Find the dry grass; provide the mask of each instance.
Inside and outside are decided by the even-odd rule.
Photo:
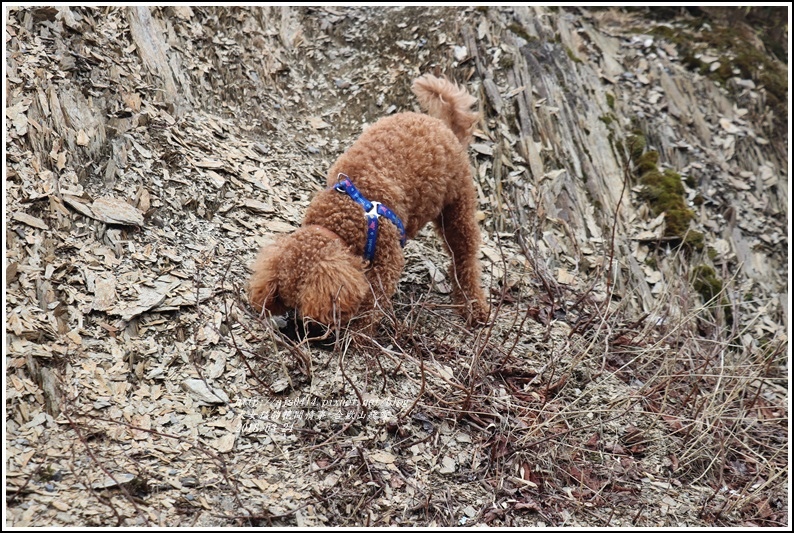
[[[498,297],[491,326],[474,332],[465,329],[425,295],[396,308],[380,335],[373,338],[345,330],[337,340],[332,350],[342,376],[358,398],[360,413],[368,414],[362,395],[345,370],[351,358],[364,357],[365,389],[383,392],[404,378],[415,395],[409,406],[384,424],[389,434],[409,435],[393,444],[398,452],[434,437],[431,430],[424,438],[407,428],[419,420],[431,426],[448,422],[474,435],[483,461],[475,460],[466,477],[509,497],[510,506],[482,511],[481,521],[506,520],[506,508],[535,511],[547,521],[556,522],[570,504],[591,515],[592,524],[609,525],[616,512],[639,509],[632,522],[643,526],[641,485],[650,480],[674,489],[689,485],[708,487],[713,493],[700,502],[699,520],[719,526],[739,520],[760,525],[783,525],[786,470],[787,421],[785,377],[776,374],[787,346],[785,339],[773,339],[763,348],[741,343],[759,317],[748,317],[740,329],[725,327],[723,312],[695,302],[684,276],[662,296],[654,313],[633,321],[623,317],[619,306],[609,312],[586,294],[573,293],[555,283],[552,277],[537,275],[536,284],[546,291],[523,302],[503,292]],[[311,447],[346,446],[352,421],[330,433],[313,435]],[[565,336],[552,319],[555,314],[577,315]],[[454,524],[454,517],[439,504],[429,516],[440,523]],[[291,359],[296,368],[306,370],[309,354]],[[538,339],[543,346],[534,353],[527,351],[527,338]],[[543,265],[543,260],[524,247],[530,264]],[[307,350],[306,342],[289,346],[293,353]],[[370,471],[362,467],[359,472],[369,482]],[[675,319],[668,310],[679,310]]]

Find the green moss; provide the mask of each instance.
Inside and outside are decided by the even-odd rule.
[[[689,175],[685,177],[684,181],[689,188],[694,189],[697,187],[697,183],[693,175]]]
[[[785,67],[781,67],[767,51],[763,51],[753,46],[737,25],[723,25],[713,19],[708,26],[704,26],[702,19],[693,19],[690,28],[678,26],[674,28],[664,25],[655,26],[651,29],[637,28],[638,33],[647,32],[677,45],[682,62],[690,69],[724,82],[733,76],[733,69],[738,68],[742,77],[764,84],[775,101],[783,103],[787,101],[788,77]],[[761,27],[768,26],[771,31],[758,30],[757,33],[766,46],[766,50],[772,50],[773,54],[780,58],[778,41],[786,42],[778,36],[785,25],[785,12],[781,10],[782,16],[758,11],[754,16]],[[711,73],[709,66],[694,56],[699,50],[693,47],[694,43],[703,43],[717,50],[722,55],[719,68]],[[745,11],[741,18],[749,15],[751,11]],[[740,10],[736,9],[736,15],[740,15]],[[752,8],[762,10],[767,8]],[[784,66],[788,61],[783,61]]]
[[[699,206],[703,205],[705,201],[704,197],[700,194],[698,194],[694,197],[693,201],[694,205]]]
[[[150,488],[147,479],[139,476],[136,476],[129,482],[128,487],[133,494],[141,496],[144,496],[150,492]]]
[[[685,234],[683,242],[683,246],[696,251],[702,251],[705,245],[705,238],[703,233],[695,230],[690,230]]]
[[[506,27],[515,34],[522,38],[526,41],[530,42],[538,39],[529,34],[522,26],[516,23],[511,23]]]
[[[682,180],[682,176],[678,173],[670,169],[666,169],[663,174],[665,177],[665,179],[669,181],[672,189],[675,193],[681,195],[685,194],[685,190],[683,186]]]
[[[52,465],[47,465],[47,466],[39,470],[38,475],[38,480],[44,483],[52,481],[54,478],[56,473]]]
[[[499,67],[502,69],[509,69],[513,67],[515,61],[512,54],[502,54],[499,59]]]
[[[657,216],[662,213],[666,213],[665,219],[666,223],[665,236],[672,237],[678,237],[683,239],[689,227],[689,223],[694,217],[693,212],[687,208],[684,198],[684,191],[680,175],[671,170],[667,170],[663,173],[655,169],[647,172],[640,177],[640,182],[644,187],[640,196],[648,202],[653,212]]]
[[[709,65],[701,73],[708,75],[713,79],[725,83],[734,76],[732,61],[727,58],[723,57],[718,60],[719,64],[718,68],[712,71]]]
[[[769,70],[764,70],[758,77],[759,82],[765,86],[769,94],[774,97],[773,104],[779,106],[783,109],[787,108],[786,99],[787,101],[788,81],[785,71],[774,68]]]
[[[710,260],[712,260],[712,261],[717,258],[718,254],[717,250],[713,247],[709,246],[707,249],[707,254]]]
[[[615,109],[615,98],[613,94],[611,93],[606,93],[606,98],[608,106],[613,110]]]
[[[647,201],[655,217],[665,212],[665,237],[681,238],[681,243],[692,249],[702,250],[704,243],[704,237],[702,233],[689,230],[689,223],[694,217],[694,212],[687,207],[684,197],[685,191],[679,174],[669,169],[661,173],[657,166],[659,156],[658,152],[651,150],[636,156],[636,147],[640,145],[635,135],[632,141],[635,148],[631,151],[635,161],[635,174],[639,176],[639,182],[644,186],[639,197]]]
[[[693,53],[687,49],[682,56],[681,60],[684,65],[690,70],[699,72],[703,73],[703,72],[708,70],[708,65],[699,59],[695,57]]]
[[[740,77],[750,79],[766,87],[769,105],[775,113],[774,117],[779,128],[787,125],[786,119],[788,115],[788,72],[785,65],[788,61],[776,62],[774,55],[780,55],[771,47],[767,46],[766,50],[760,50],[753,45],[737,24],[724,26],[717,21],[712,21],[705,27],[702,20],[698,20],[691,28],[681,27],[674,29],[664,26],[657,26],[650,30],[651,34],[676,44],[683,64],[689,69],[700,73],[724,84],[735,75],[733,70],[738,70]],[[782,29],[785,25],[785,17],[781,19],[773,16],[762,17],[757,20],[763,20],[761,27],[769,26],[770,31],[758,30],[757,35],[766,43],[785,42],[780,37]],[[719,66],[712,72],[709,65],[694,56],[703,49],[695,46],[700,43],[720,53]],[[748,15],[751,11],[745,11],[744,16]],[[742,10],[736,9],[737,16]],[[772,50],[772,55],[767,50]]]
[[[659,153],[654,150],[649,150],[635,159],[635,173],[640,176],[646,173],[657,170],[657,166],[659,158]]]
[[[663,38],[671,42],[677,42],[679,39],[680,33],[674,29],[668,26],[664,25],[660,25],[652,28],[649,33],[657,37]],[[638,28],[638,33],[643,33],[648,30],[645,28]]]
[[[599,117],[599,120],[603,122],[606,126],[609,126],[614,120],[613,116],[610,114],[606,114]]]
[[[702,37],[703,41],[717,48],[723,49],[732,47],[736,44],[735,41],[743,38],[741,34],[734,28],[726,27],[720,27],[714,26],[711,31],[702,30]]]
[[[574,53],[569,47],[565,46],[565,51],[569,58],[569,59],[575,63],[583,63],[583,61],[574,54]]]

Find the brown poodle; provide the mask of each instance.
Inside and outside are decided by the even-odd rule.
[[[382,118],[373,125],[337,160],[328,173],[328,189],[317,194],[310,203],[301,227],[293,233],[262,249],[254,264],[249,286],[249,301],[257,311],[281,314],[294,308],[299,316],[330,325],[374,312],[363,322],[370,325],[379,321],[381,308],[389,305],[404,266],[401,239],[414,237],[427,222],[433,221],[452,258],[450,273],[453,284],[453,296],[469,324],[484,323],[488,316],[488,306],[481,284],[481,268],[478,260],[480,233],[475,217],[476,197],[466,149],[479,114],[469,110],[476,99],[449,81],[426,74],[414,81],[412,88],[427,115],[409,112]],[[405,227],[402,235],[397,221],[384,217],[379,218],[376,241],[368,241],[369,220],[365,215],[366,208],[336,184],[347,177],[365,199],[379,202],[398,217]],[[373,259],[365,260],[365,248],[369,251],[370,243],[375,245]]]

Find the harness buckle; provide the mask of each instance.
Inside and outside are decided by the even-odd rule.
[[[381,214],[378,209],[380,205],[382,205],[380,202],[376,201],[371,201],[369,202],[373,205],[372,206],[370,210],[366,212],[366,216],[369,217],[373,217],[380,218]]]

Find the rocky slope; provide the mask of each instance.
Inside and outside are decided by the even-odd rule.
[[[785,525],[787,521],[788,138],[781,127],[778,77],[788,68],[765,50],[753,69],[742,61],[764,47],[745,31],[744,48],[725,46],[718,20],[679,13],[661,22],[636,11],[529,8],[25,8],[6,10],[6,480],[8,525],[401,525]],[[493,309],[491,327],[467,332],[447,305],[444,254],[430,229],[406,247],[407,268],[392,316],[373,339],[350,332],[326,343],[291,343],[250,312],[243,297],[248,265],[261,245],[297,226],[312,194],[323,187],[325,171],[366,125],[383,115],[417,108],[409,83],[423,72],[446,73],[477,95],[483,115],[471,152],[482,212],[483,256]]]

